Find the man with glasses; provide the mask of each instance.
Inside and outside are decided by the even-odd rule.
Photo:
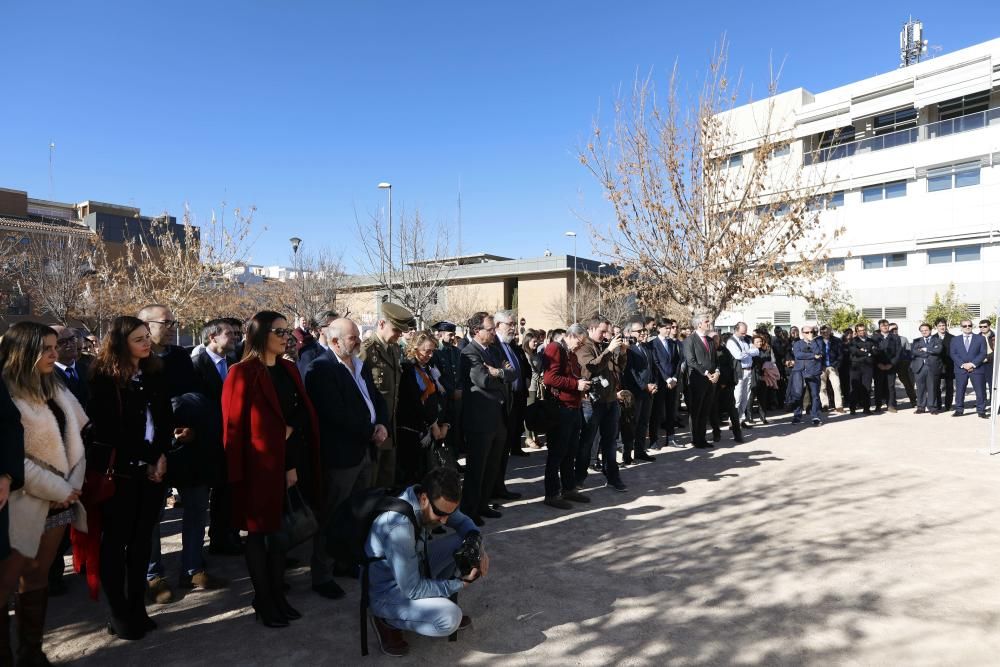
[[[61,376],[67,387],[85,410],[87,406],[89,397],[89,388],[87,380],[89,369],[89,363],[79,356],[81,348],[79,333],[74,329],[59,325],[51,327],[57,332],[57,350],[56,373]]]
[[[953,336],[948,330],[947,318],[942,317],[935,320],[936,335],[942,342],[942,350],[941,354],[942,364],[942,370],[937,393],[937,404],[941,410],[946,411],[952,409],[955,377],[955,370],[950,352]],[[944,384],[944,391],[942,396],[940,384]]]
[[[822,350],[823,357],[822,362],[822,372],[820,378],[820,398],[824,411],[830,407],[830,400],[828,396],[828,384],[832,391],[833,403],[837,413],[844,413],[842,389],[840,379],[840,372],[841,358],[843,353],[841,340],[832,335],[831,329],[827,324],[820,327],[820,338],[816,341]]]
[[[658,390],[658,386],[652,348],[647,342],[646,330],[640,320],[634,320],[627,325],[626,344],[626,363],[623,375],[623,387],[633,393],[632,419],[621,418],[621,433],[623,445],[623,462],[629,465],[633,460],[651,462],[656,458],[647,453],[646,441],[654,397]]]
[[[986,401],[988,405],[991,401],[993,386],[994,356],[996,345],[996,335],[991,329],[990,319],[982,319],[979,323],[979,333],[985,337],[987,345],[987,357],[984,365],[984,369],[986,380]]]
[[[675,432],[679,390],[679,381],[682,376],[681,364],[683,356],[677,338],[678,324],[673,319],[663,319],[657,328],[658,335],[650,339],[649,346],[653,353],[658,387],[654,397],[650,421],[649,435],[651,446],[658,441],[660,427],[665,430],[667,446],[679,447],[674,435]]]
[[[747,336],[748,326],[745,322],[737,322],[735,332],[725,343],[726,348],[734,359],[733,378],[735,384],[732,387],[737,414],[742,422],[743,427],[751,428],[751,424],[747,424],[745,415],[750,394],[751,384],[753,376],[753,358],[759,356],[760,350],[752,345],[752,340]]]
[[[849,403],[850,411],[853,415],[859,406],[863,409],[864,414],[871,414],[870,405],[873,371],[873,362],[875,351],[875,343],[867,334],[866,325],[858,323],[855,327],[855,334],[850,343],[849,348],[851,363],[851,393]]]
[[[971,320],[965,319],[961,323],[961,335],[953,337],[949,351],[954,367],[956,389],[954,417],[961,416],[964,412],[965,395],[970,379],[975,390],[977,414],[982,418],[987,418],[985,403],[986,394],[985,369],[987,350],[986,340],[984,336],[974,332]]]
[[[819,393],[820,379],[823,369],[823,361],[824,357],[822,349],[815,339],[815,326],[806,324],[800,330],[801,338],[794,341],[792,345],[792,353],[796,366],[801,365],[801,369],[804,392],[808,392],[812,425],[819,426],[822,422],[819,415],[819,411],[821,403]],[[792,423],[797,423],[801,421],[802,409],[801,401],[796,401],[794,410]]]
[[[875,344],[874,369],[875,397],[875,414],[880,413],[882,404],[886,405],[888,412],[893,413],[897,412],[895,387],[896,381],[895,369],[902,352],[902,346],[898,335],[891,332],[888,320],[882,319],[878,321],[879,330],[871,337]]]
[[[478,578],[487,576],[490,562],[485,546],[481,546],[479,566],[464,574],[457,570],[454,554],[467,539],[472,541],[481,536],[473,521],[459,510],[462,493],[458,472],[442,466],[429,472],[419,484],[406,488],[399,498],[411,507],[381,512],[373,521],[364,551],[373,561],[369,567],[371,621],[381,650],[389,656],[405,656],[410,648],[401,631],[405,630],[432,637],[445,637],[471,626],[472,621],[451,598]],[[431,531],[440,528],[452,529],[448,534],[431,539]]]
[[[496,357],[511,365],[514,375],[510,388],[510,399],[507,407],[505,424],[507,435],[501,458],[500,468],[492,492],[492,497],[502,500],[515,500],[520,498],[522,494],[508,490],[505,483],[507,466],[511,456],[524,457],[529,455],[522,447],[522,436],[524,432],[524,420],[531,374],[531,367],[521,347],[515,343],[517,320],[515,313],[509,310],[501,310],[494,314]]]
[[[913,376],[910,368],[910,364],[913,358],[912,353],[911,342],[907,337],[899,335],[898,323],[891,322],[889,328],[891,334],[899,337],[901,348],[901,352],[895,368],[895,372],[897,377],[903,386],[911,405],[916,405],[916,393]]]

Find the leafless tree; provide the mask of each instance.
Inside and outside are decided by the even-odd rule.
[[[615,324],[622,324],[637,313],[637,300],[635,295],[615,285],[607,278],[601,280],[584,278],[578,282],[576,294],[577,306],[576,310],[578,318],[585,319],[594,314],[601,314]],[[554,319],[563,325],[572,324],[573,314],[573,293],[553,296],[544,306],[544,313],[549,319]]]
[[[435,308],[452,272],[452,250],[447,226],[441,224],[434,226],[428,224],[418,210],[411,216],[400,214],[400,223],[394,230],[390,248],[388,226],[380,216],[373,215],[368,223],[358,222],[358,233],[363,246],[362,264],[388,300],[405,306],[413,312],[420,327]]]
[[[22,291],[28,294],[39,314],[45,314],[64,324],[80,315],[89,280],[96,272],[95,262],[100,241],[95,235],[82,232],[72,231],[65,233],[41,233],[33,235],[17,258],[12,260],[16,267],[16,281]]]
[[[301,248],[290,257],[295,276],[282,283],[282,302],[288,310],[296,315],[310,319],[322,310],[337,310],[337,298],[346,285],[345,274],[341,258],[326,247],[313,252],[306,248]]]
[[[635,293],[645,310],[666,310],[677,306],[718,316],[725,309],[781,289],[808,297],[817,289],[816,265],[826,257],[828,242],[843,230],[824,234],[819,223],[826,176],[819,167],[802,168],[790,159],[776,159],[774,151],[790,145],[790,135],[780,131],[781,120],[776,112],[773,81],[767,97],[750,108],[756,138],[752,145],[738,143],[742,137],[733,111],[743,99],[738,78],[735,82],[727,75],[727,50],[724,42],[711,62],[702,88],[694,100],[685,100],[676,66],[670,79],[665,104],[658,100],[652,78],[636,79],[629,96],[616,100],[610,137],[595,121],[591,140],[579,153],[580,161],[596,178],[614,209],[615,223],[604,229],[593,225],[594,244],[600,254],[621,268],[618,289]]]

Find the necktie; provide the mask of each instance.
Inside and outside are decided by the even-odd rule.
[[[68,379],[74,383],[78,382],[78,376],[75,370],[75,366],[67,367],[65,372]]]
[[[971,336],[967,335],[964,338],[964,341],[965,349],[968,353],[970,346]]]
[[[513,386],[513,388],[516,392],[519,388],[520,375],[519,368],[515,353],[514,355],[506,343],[501,342],[504,352],[516,374]]]
[[[710,351],[709,346],[705,337],[703,337],[699,334],[697,334],[702,343],[706,350],[706,351]]]
[[[227,378],[227,372],[228,371],[226,361],[225,359],[220,359],[217,364],[217,369],[220,376],[223,381]]]

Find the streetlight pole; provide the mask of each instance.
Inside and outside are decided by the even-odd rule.
[[[607,264],[602,263],[598,266],[599,276],[598,282],[599,298],[599,310],[602,315],[604,314],[603,307],[603,303],[602,280],[603,276],[602,269],[607,267]]]
[[[303,240],[297,237],[292,237],[289,239],[293,252],[293,270],[297,274],[296,277],[297,282],[296,285],[300,294],[304,294],[305,285],[302,282],[303,278],[298,259],[298,252]],[[301,312],[296,314],[302,316]]]
[[[377,187],[387,191],[387,198],[388,202],[387,207],[388,229],[388,270],[389,284],[388,286],[391,290],[392,280],[392,243],[393,229],[391,203],[392,202],[391,191],[392,185],[387,182],[380,182]]]
[[[577,233],[573,231],[565,231],[565,236],[573,238],[574,250],[573,279],[573,319],[574,323],[578,322],[577,315]]]

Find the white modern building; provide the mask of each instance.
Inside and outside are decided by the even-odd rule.
[[[903,334],[912,337],[935,293],[944,293],[951,282],[974,315],[992,315],[1000,303],[1000,39],[994,40],[820,93],[798,88],[772,98],[776,129],[793,142],[785,154],[773,157],[820,176],[831,194],[821,218],[824,230],[845,228],[845,233],[831,243],[827,266],[852,302],[874,321],[883,317],[899,323]],[[798,324],[815,317],[805,300],[777,294],[736,308],[720,317],[720,326],[744,319],[751,324],[768,320],[776,325]],[[733,109],[730,120],[740,140],[730,161],[736,168],[762,136],[758,126],[766,101]]]

